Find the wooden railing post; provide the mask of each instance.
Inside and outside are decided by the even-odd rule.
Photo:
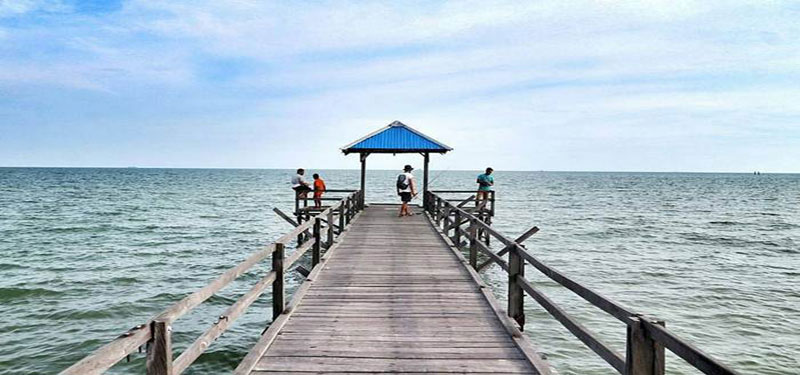
[[[653,340],[648,335],[642,321],[646,317],[638,316],[633,316],[628,326],[627,331],[626,366],[626,375],[663,375],[665,372],[665,354],[664,347]],[[652,323],[664,326],[664,321],[656,321]]]
[[[173,360],[172,356],[171,327],[167,321],[156,320],[151,323],[152,327],[151,331],[153,336],[147,347],[146,370],[146,375],[172,375],[172,364]]]
[[[276,273],[275,280],[272,285],[273,315],[273,321],[279,317],[283,312],[285,308],[284,297],[285,297],[284,282],[284,251],[285,245],[279,242],[275,244],[275,249],[272,255],[272,270]]]
[[[443,210],[442,204],[442,200],[441,198],[437,196],[436,203],[437,206],[436,211],[436,221],[437,225],[441,225],[442,219],[442,208]]]
[[[454,227],[453,241],[458,249],[462,248],[461,247],[461,212],[460,210],[456,210],[455,215],[455,221],[453,225]]]
[[[316,266],[320,262],[321,240],[321,224],[322,220],[318,215],[314,220],[313,231],[313,235],[312,256],[312,268]]]
[[[429,212],[427,213],[432,213],[432,196],[430,192],[428,191],[427,191],[424,193],[426,198],[425,203],[425,211]]]
[[[327,224],[328,222],[327,231],[327,247],[328,249],[333,245],[334,237],[333,211],[331,208],[328,212],[327,217]]]
[[[297,235],[297,244],[298,246],[302,244],[304,240],[304,232],[303,234],[302,232]],[[303,224],[303,214],[298,214],[297,216],[297,220],[298,226]]]
[[[351,220],[352,212],[351,200],[351,196],[348,196],[345,201],[346,205],[346,212],[345,214],[346,224],[349,225]]]
[[[436,226],[440,225],[441,211],[441,201],[439,197],[435,195],[434,203],[433,216]]]
[[[343,233],[345,224],[345,217],[344,219],[345,211],[344,213],[345,206],[344,201],[340,201],[338,209],[338,215],[339,227],[338,234],[340,235]]]
[[[300,203],[299,205],[300,199],[300,193],[296,192],[295,193],[295,208],[294,213],[296,216],[299,215],[300,209]]]
[[[477,261],[478,245],[479,241],[477,228],[478,228],[477,220],[474,216],[470,221],[469,234],[469,241],[470,245],[469,252],[469,263],[472,268],[477,270]]]
[[[443,208],[442,215],[443,215],[442,222],[442,229],[445,235],[449,237],[449,209],[445,208]]]
[[[489,214],[490,216],[494,216],[495,214],[495,192],[493,189],[490,193],[491,202],[490,200],[491,205]]]
[[[508,278],[509,282],[508,291],[508,316],[515,320],[519,325],[521,330],[523,330],[525,321],[524,310],[524,292],[516,277],[524,277],[524,263],[523,259],[519,253],[519,245],[513,245],[509,251],[508,272]]]

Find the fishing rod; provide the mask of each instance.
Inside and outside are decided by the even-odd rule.
[[[431,185],[440,177],[446,172],[447,172],[453,167],[448,167],[448,168],[442,171],[439,171],[436,176],[428,182],[428,187],[430,188]]]
[[[430,190],[430,188],[434,182],[440,178],[443,174],[449,171],[452,167],[449,167],[444,170],[438,172],[436,176],[428,182],[428,187]],[[416,200],[419,196],[420,195],[419,193],[413,196],[412,195],[412,200]]]

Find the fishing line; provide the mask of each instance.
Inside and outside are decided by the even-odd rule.
[[[428,187],[430,190],[430,188],[435,181],[445,173],[449,171],[452,167],[452,165],[444,170],[438,172],[437,175],[428,182]],[[412,197],[412,200],[416,200],[419,196],[421,194],[417,194]]]
[[[442,171],[439,171],[439,172],[433,179],[428,182],[428,186],[430,189],[430,187],[433,183],[434,182],[446,172],[450,170],[452,168],[451,166],[446,169]]]

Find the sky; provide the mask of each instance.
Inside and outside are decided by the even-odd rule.
[[[104,1],[0,0],[0,166],[280,168],[358,168],[357,156],[343,156],[339,148],[397,119],[454,148],[451,154],[432,156],[433,169],[563,170],[586,171],[800,172],[800,1],[679,0],[661,1],[284,1]],[[422,164],[417,155],[370,156],[370,168],[397,169],[405,163]]]

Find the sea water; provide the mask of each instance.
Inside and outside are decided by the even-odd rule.
[[[668,329],[745,374],[798,374],[800,349],[800,175],[638,173],[507,172],[495,172],[497,196],[496,230],[514,238],[535,224],[542,230],[526,242],[528,249],[546,263],[630,309],[665,320]],[[274,206],[288,212],[294,207],[288,170],[100,169],[0,168],[0,374],[42,374],[58,372],[135,325],[139,325],[292,228],[271,211]],[[526,332],[560,374],[613,374],[613,370],[530,299],[526,298]],[[271,300],[268,291],[185,373],[210,374],[230,372],[252,346],[271,317]],[[624,354],[625,326],[530,268],[526,274],[538,287],[607,343]],[[270,268],[267,261],[173,324],[176,355],[216,320],[218,316]],[[394,188],[396,171],[369,171],[367,183],[367,202],[397,202]],[[431,172],[433,189],[474,189],[477,171]],[[358,187],[358,170],[313,170],[325,178],[329,189]],[[504,299],[507,280],[501,269],[493,266],[482,273],[500,300]],[[124,360],[110,373],[143,373],[143,354],[133,354],[129,364]],[[667,356],[669,374],[697,374],[674,355]],[[288,293],[292,293],[302,280],[300,274],[289,272]]]

